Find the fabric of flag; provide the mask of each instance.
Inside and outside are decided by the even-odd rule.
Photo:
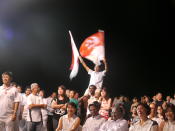
[[[105,52],[104,37],[104,31],[98,31],[98,32],[86,38],[81,45],[79,50],[82,57],[83,57],[91,61],[95,64],[98,64],[99,66],[101,59],[102,61],[105,57]]]
[[[76,77],[77,74],[79,69],[79,60],[78,62],[79,53],[74,41],[70,30],[69,32],[71,40],[72,52],[72,62],[70,68],[71,72],[69,77],[71,81],[74,77]]]

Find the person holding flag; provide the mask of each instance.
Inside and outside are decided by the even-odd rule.
[[[107,66],[106,59],[103,59],[103,62],[105,66],[105,69],[102,71],[101,72],[100,65],[95,65],[94,70],[90,69],[83,60],[81,56],[79,56],[79,59],[81,63],[86,70],[90,76],[90,80],[88,88],[86,90],[84,95],[89,95],[89,88],[91,85],[95,85],[96,87],[96,92],[100,92],[101,91],[104,77],[107,71]]]
[[[96,92],[100,92],[100,91],[102,87],[104,77],[107,71],[107,63],[105,58],[104,39],[104,31],[100,30],[98,32],[92,35],[85,39],[80,48],[80,52],[81,56],[79,56],[79,59],[83,66],[86,70],[90,76],[90,80],[89,85],[84,95],[88,95],[89,93],[89,86],[91,85],[95,85],[97,89],[96,88]],[[95,64],[94,70],[90,69],[83,60],[82,57],[83,57],[91,61]],[[101,62],[102,60],[105,68],[102,72],[100,68]]]

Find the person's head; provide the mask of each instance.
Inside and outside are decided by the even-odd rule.
[[[163,110],[162,106],[158,106],[157,109],[157,114],[163,114]]]
[[[67,105],[67,111],[68,115],[72,115],[75,114],[76,110],[76,104],[73,102],[69,102]]]
[[[93,102],[93,103],[89,105],[89,110],[91,114],[93,117],[98,115],[99,113],[100,107],[100,103],[96,101]]]
[[[68,89],[66,89],[66,95],[68,98],[70,94],[70,90]]]
[[[95,93],[95,98],[99,99],[101,94],[101,92],[97,91]]]
[[[150,113],[154,115],[156,115],[157,109],[157,107],[155,103],[152,103],[148,106],[150,106],[151,112]]]
[[[64,85],[62,85],[58,87],[58,95],[63,95],[61,96],[65,95],[66,89]]]
[[[162,100],[162,93],[157,93],[156,98],[159,102],[160,101]]]
[[[117,106],[113,107],[111,114],[111,119],[114,120],[120,119],[123,118],[124,114],[124,113],[123,109],[125,109],[120,107],[120,106],[115,107]]]
[[[79,97],[79,93],[77,92],[75,92],[74,99],[77,99],[77,101]]]
[[[45,93],[44,90],[40,90],[39,92],[39,96],[44,98],[45,97]]]
[[[132,114],[137,114],[137,106],[133,106],[131,110]]]
[[[169,102],[170,102],[171,98],[170,96],[166,96],[166,101]]]
[[[39,90],[39,85],[36,83],[32,83],[31,86],[32,93],[37,94]]]
[[[150,97],[148,96],[144,96],[145,98],[145,102],[148,103],[150,102]]]
[[[89,92],[92,96],[93,95],[95,94],[96,86],[94,85],[90,85],[89,88]]]
[[[7,85],[11,85],[10,84],[12,80],[12,73],[10,72],[6,72],[2,73],[2,80],[3,84]]]
[[[133,103],[137,103],[138,101],[137,97],[134,97],[132,100]]]
[[[103,89],[102,87],[101,93],[101,97],[104,98],[108,98],[109,96],[107,90],[108,89],[104,87]]]
[[[100,72],[100,66],[99,65],[95,65],[94,70],[96,72]]]
[[[22,88],[19,84],[17,87],[17,90],[20,94],[22,92]]]
[[[12,82],[11,81],[10,86],[18,88],[16,87],[18,86],[16,82]]]
[[[73,90],[71,90],[69,94],[69,98],[74,98],[75,94],[75,91]]]
[[[31,94],[31,89],[28,85],[25,90],[25,93],[27,96]]]
[[[137,109],[137,113],[140,118],[140,119],[144,118],[148,118],[147,117],[150,113],[150,108],[147,104],[141,103],[139,105],[138,103]]]
[[[51,97],[54,98],[55,98],[57,94],[55,93],[57,92],[52,92]]]
[[[172,104],[168,104],[166,109],[165,112],[165,120],[168,121],[175,121],[175,106]]]

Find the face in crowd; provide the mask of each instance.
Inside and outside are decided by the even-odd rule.
[[[2,80],[3,84],[8,85],[10,84],[12,79],[10,75],[6,74],[2,74]]]

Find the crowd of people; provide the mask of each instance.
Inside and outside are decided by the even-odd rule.
[[[2,75],[2,80],[3,84],[0,87],[0,131],[175,131],[175,93],[173,97],[169,96],[166,96],[166,100],[163,100],[162,93],[158,93],[151,98],[145,95],[140,98],[133,97],[131,101],[127,96],[118,96],[114,98],[111,98],[108,91],[109,88],[103,87],[103,79],[108,71],[107,64],[105,59],[103,60],[104,66],[104,70],[101,70],[101,66],[97,65],[96,64],[94,70],[90,69],[85,63],[81,57],[78,58],[90,76],[90,80],[89,85],[84,94],[81,98],[78,91],[68,89],[63,85],[57,86],[57,92],[52,92],[49,97],[46,97],[45,92],[38,83],[33,83],[29,86],[27,86],[24,92],[22,92],[23,88],[15,82],[12,82],[12,74],[9,72],[4,72]]]
[[[163,100],[162,93],[158,93],[151,98],[148,96],[144,96],[140,98],[133,97],[131,101],[127,96],[121,96],[113,98],[113,99],[109,96],[107,88],[103,87],[100,91],[95,85],[90,85],[88,88],[88,93],[86,93],[80,97],[77,91],[68,89],[63,85],[58,86],[57,92],[53,92],[50,96],[46,98],[44,90],[36,83],[32,83],[31,85],[26,87],[25,92],[21,92],[23,88],[12,81],[12,75],[8,72],[4,72],[2,75],[2,80],[3,84],[0,88],[0,131],[175,131],[175,93],[173,97],[169,96],[166,96],[166,100]]]

